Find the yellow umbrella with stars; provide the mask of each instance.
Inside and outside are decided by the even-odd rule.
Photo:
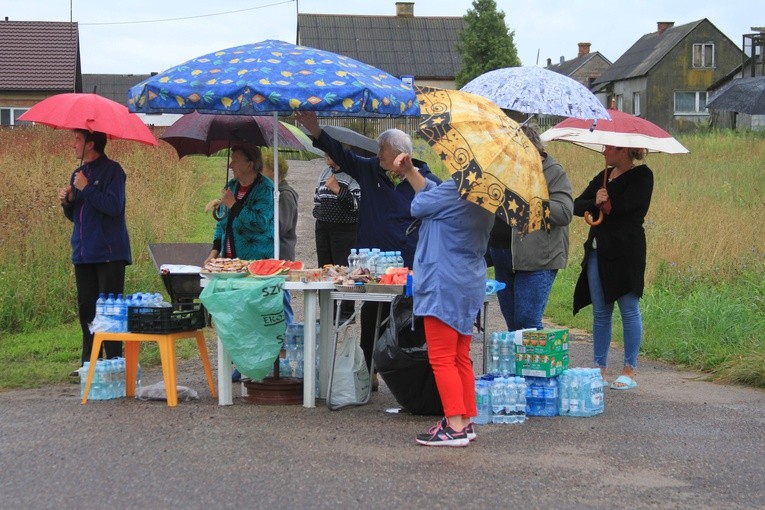
[[[518,124],[511,119],[495,104],[481,96],[459,91],[420,87],[417,92],[422,116],[418,131],[440,157],[456,182],[462,198],[471,201],[492,212],[511,226],[526,233],[541,229],[549,230],[549,196],[543,172],[541,155],[525,135]]]

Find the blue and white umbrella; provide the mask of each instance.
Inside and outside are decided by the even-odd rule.
[[[377,117],[420,116],[420,108],[412,86],[380,69],[342,55],[305,46],[298,46],[278,40],[266,40],[261,42],[224,49],[201,56],[170,68],[135,85],[128,91],[128,109],[136,113],[192,113],[234,115],[274,115],[274,126],[278,125],[278,114],[287,115],[299,110],[309,110],[328,115]],[[274,256],[278,258],[279,243],[278,226],[278,187],[274,188]],[[275,175],[278,171],[278,142],[275,137],[273,145]],[[278,173],[273,180],[278,183]]]
[[[610,119],[608,112],[595,95],[582,84],[564,75],[536,66],[502,68],[484,73],[463,86],[461,90],[485,97],[504,109],[531,114],[542,114],[585,119]]]

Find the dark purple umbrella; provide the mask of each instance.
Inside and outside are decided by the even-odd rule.
[[[160,138],[174,147],[180,157],[195,154],[210,155],[234,145],[244,143],[272,147],[274,142],[274,121],[270,117],[262,116],[210,115],[193,112],[183,116],[171,126],[167,128]],[[311,150],[310,140],[306,138],[308,145],[298,137],[280,121],[278,131],[278,148],[292,148],[296,150]]]

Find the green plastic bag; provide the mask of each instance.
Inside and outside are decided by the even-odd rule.
[[[260,278],[212,278],[201,292],[200,299],[213,318],[219,339],[240,372],[254,380],[262,380],[273,367],[282,347],[286,328],[283,301],[284,277]]]

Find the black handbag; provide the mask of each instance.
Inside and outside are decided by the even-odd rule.
[[[423,317],[413,318],[413,305],[412,296],[396,296],[391,304],[390,319],[384,332],[378,340],[373,354],[375,367],[398,402],[403,408],[413,414],[443,416],[443,408],[431,366],[428,359]]]

